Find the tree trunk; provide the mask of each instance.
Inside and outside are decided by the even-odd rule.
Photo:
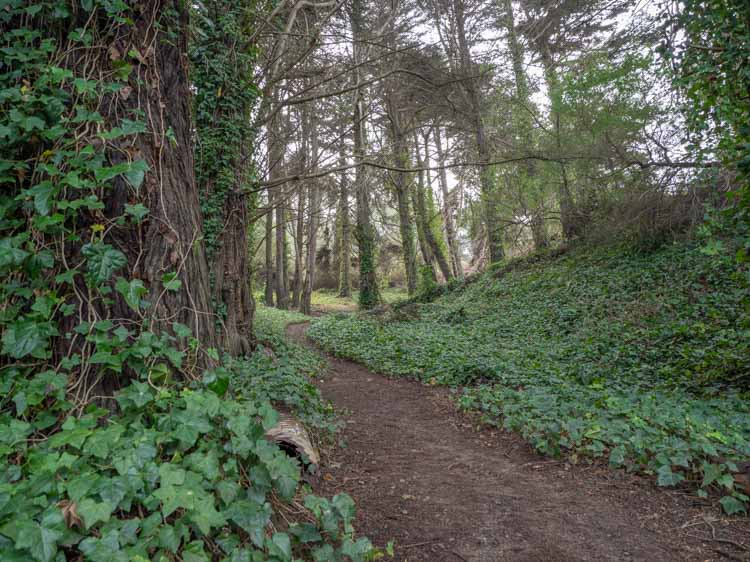
[[[560,86],[555,67],[550,51],[549,46],[545,44],[541,46],[544,74],[551,102],[550,116],[552,121],[557,149],[562,151],[561,118],[559,111],[560,97]],[[565,163],[561,161],[559,165],[561,178],[558,194],[562,232],[564,240],[570,240],[579,234],[575,216],[575,208],[569,185],[567,171]]]
[[[340,233],[339,251],[338,266],[339,264],[338,279],[338,288],[339,296],[345,298],[351,296],[351,227],[350,218],[349,197],[347,181],[347,174],[345,170],[341,172],[340,181],[339,206],[338,213]],[[339,158],[339,165],[343,166],[345,163],[344,153],[342,148]]]
[[[276,220],[275,243],[276,266],[275,285],[277,307],[280,309],[288,309],[287,276],[286,267],[287,258],[286,239],[285,196],[282,185],[277,188],[279,191],[275,210]]]
[[[447,180],[447,176],[445,168],[446,157],[442,148],[441,135],[439,126],[434,126],[433,132],[440,168],[438,178],[443,197],[443,216],[446,234],[446,239],[451,260],[451,264],[454,276],[462,280],[464,275],[462,266],[454,220],[454,214],[456,207],[455,197],[448,189]]]
[[[430,213],[428,209],[425,194],[425,189],[431,188],[425,185],[423,172],[419,172],[416,199],[417,204],[415,208],[417,221],[421,224],[421,228],[427,245],[430,249],[432,255],[437,262],[442,275],[445,281],[452,279],[452,272],[441,247],[435,237],[432,229]],[[424,160],[422,159],[419,139],[415,136],[415,152],[418,168],[424,168]]]
[[[230,6],[228,0],[210,0],[200,9],[204,18],[199,20],[203,33],[196,37],[191,54],[193,65],[192,82],[197,93],[195,99],[196,131],[200,148],[196,160],[196,173],[200,191],[203,214],[204,235],[215,306],[223,317],[221,338],[224,349],[234,356],[251,353],[252,349],[252,319],[254,303],[250,285],[248,206],[255,207],[255,196],[249,188],[247,154],[250,150],[250,132],[248,121],[254,105],[254,97],[248,94],[252,71],[253,57],[238,47],[233,33],[235,25],[244,21],[244,13]],[[220,10],[224,13],[220,19],[210,19]],[[218,88],[223,95],[215,95]],[[214,71],[219,66],[223,72]],[[203,25],[210,20],[212,25]]]
[[[95,215],[80,210],[76,226],[82,233],[99,223],[112,224],[102,235],[102,242],[122,251],[128,262],[115,273],[129,280],[140,280],[148,291],[144,299],[150,302],[143,319],[128,304],[119,292],[112,290],[107,296],[107,305],[99,298],[88,300],[90,293],[79,274],[75,280],[80,301],[69,300],[77,313],[60,319],[60,333],[73,332],[79,320],[111,318],[115,327],[174,334],[174,323],[186,324],[203,349],[219,347],[203,236],[201,211],[195,178],[191,115],[191,98],[187,58],[188,6],[176,0],[155,0],[147,10],[133,12],[130,23],[115,24],[110,17],[90,18],[90,25],[102,27],[92,33],[102,38],[117,37],[117,41],[88,53],[83,60],[79,49],[64,49],[67,57],[57,63],[71,70],[76,77],[111,76],[115,74],[112,53],[126,45],[139,50],[147,60],[134,62],[126,88],[103,99],[99,109],[103,119],[102,131],[121,126],[123,115],[140,115],[148,132],[107,141],[103,151],[111,164],[122,164],[127,158],[147,164],[148,168],[137,190],[121,174],[98,193],[105,207]],[[75,399],[86,403],[93,395],[108,396],[128,381],[127,372],[120,376],[99,376],[102,371],[90,369],[80,373]],[[93,344],[78,338],[58,338],[54,343],[56,358],[69,356],[72,347],[88,363]],[[70,267],[78,267],[82,259],[80,245],[71,240],[65,244],[65,260]],[[148,208],[148,215],[138,224],[122,218],[128,205],[141,204]],[[101,146],[101,137],[92,133],[90,140],[83,136],[78,139],[82,146]],[[208,366],[213,362],[203,353],[198,358],[198,367]],[[179,377],[190,376],[189,364],[175,374]],[[114,288],[113,277],[105,282]],[[44,37],[48,29],[38,29]]]
[[[393,171],[388,172],[396,196],[402,251],[402,257],[406,276],[408,296],[414,295],[417,287],[416,252],[412,219],[409,206],[410,200],[409,194],[410,183],[405,172]],[[400,109],[396,103],[394,94],[390,82],[386,87],[386,104],[389,120],[389,128],[393,162],[396,168],[409,168],[408,152],[401,124]]]
[[[527,153],[532,152],[534,141],[533,136],[532,107],[527,77],[524,66],[523,47],[518,37],[511,0],[502,0],[502,8],[505,14],[505,25],[508,36],[508,42],[511,55],[516,91],[516,105],[513,109],[514,123],[516,129],[523,144],[523,151]],[[531,209],[526,211],[530,214],[530,226],[535,248],[540,249],[548,245],[544,215],[543,194],[538,186],[537,167],[534,159],[528,159],[520,172],[521,186],[525,199],[531,198],[532,202]]]
[[[274,280],[273,257],[273,218],[274,214],[273,207],[273,189],[267,189],[267,200],[268,206],[266,211],[265,226],[265,270],[266,274],[264,302],[266,306],[271,307],[274,305]]]
[[[300,304],[300,313],[311,315],[311,301],[314,288],[316,268],[317,242],[317,237],[320,220],[320,190],[317,180],[313,179],[309,183],[309,212],[307,246],[307,255],[302,296]],[[315,173],[319,156],[318,151],[318,131],[317,124],[318,118],[313,107],[307,118],[311,143],[311,160],[312,164],[310,173]]]
[[[476,79],[472,77],[467,77],[462,84],[467,95],[475,136],[480,165],[480,190],[484,211],[484,217],[488,240],[489,258],[492,263],[504,259],[503,235],[500,216],[498,208],[499,203],[492,169],[489,164],[491,160],[491,153],[485,129]],[[467,75],[476,72],[468,44],[465,28],[464,0],[454,0],[454,12],[456,19],[457,39],[462,72]]]
[[[364,59],[362,48],[363,31],[362,26],[362,0],[352,0],[352,12],[351,19],[353,39],[353,49],[355,66],[354,77],[356,88],[354,93],[353,122],[354,146],[353,154],[356,165],[355,185],[357,204],[357,215],[356,235],[359,251],[359,306],[365,310],[380,304],[380,294],[377,279],[376,263],[375,230],[371,222],[370,200],[367,185],[367,170],[363,163],[366,140],[364,122],[365,117],[361,71],[361,63]]]
[[[301,183],[297,190],[297,202],[296,217],[294,229],[295,256],[294,265],[294,273],[292,283],[292,290],[291,307],[296,309],[299,305],[302,292],[303,282],[303,263],[304,239],[305,192],[304,187]]]

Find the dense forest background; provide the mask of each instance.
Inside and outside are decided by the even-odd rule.
[[[621,432],[590,451],[617,465],[637,456],[637,468],[656,475],[663,486],[688,482],[703,495],[715,494],[728,514],[747,510],[748,497],[734,476],[748,456],[748,252],[750,252],[750,12],[741,0],[638,2],[629,0],[0,0],[0,556],[3,560],[358,560],[379,555],[367,538],[355,536],[353,502],[345,493],[328,499],[306,494],[304,464],[262,438],[278,422],[277,408],[289,410],[313,428],[332,429],[332,414],[309,379],[321,362],[308,351],[285,341],[277,316],[253,322],[258,300],[265,306],[312,314],[315,291],[344,298],[355,295],[360,309],[378,311],[390,288],[401,288],[413,304],[454,291],[461,296],[424,325],[456,325],[492,310],[509,319],[513,302],[555,294],[570,314],[558,317],[563,332],[580,318],[570,284],[505,302],[511,309],[475,310],[460,300],[516,295],[512,280],[497,289],[514,264],[626,244],[614,271],[636,285],[655,283],[667,294],[696,270],[674,310],[691,310],[686,333],[700,329],[723,340],[691,340],[691,350],[670,355],[670,371],[642,367],[643,380],[664,379],[699,402],[698,427],[670,450],[625,444]],[[314,327],[321,344],[386,372],[422,376],[435,366],[430,359],[404,361],[402,349],[387,364],[377,364],[390,351],[365,350],[374,333],[335,316]],[[451,385],[486,383],[493,375],[462,361],[478,343],[447,331],[443,343],[467,353],[453,355],[456,373],[431,373]],[[548,437],[560,428],[538,427],[526,436],[549,455],[591,441],[590,428],[571,438],[581,428],[562,431],[564,443]],[[493,386],[494,399],[472,390],[462,400],[468,406],[499,417],[498,404],[519,398]],[[649,343],[671,350],[683,335],[649,332]],[[622,373],[628,388],[641,388],[642,378],[627,379],[641,364],[634,359]],[[509,426],[524,433],[528,420],[501,413]],[[691,254],[664,258],[663,249],[688,244]],[[581,383],[596,391],[605,382],[593,375]]]

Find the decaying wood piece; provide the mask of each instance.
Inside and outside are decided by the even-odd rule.
[[[270,429],[266,432],[266,438],[275,443],[280,445],[288,450],[290,449],[302,458],[307,457],[310,463],[317,467],[320,462],[319,454],[312,444],[308,433],[304,426],[291,415],[283,413],[279,413],[279,421],[276,426]]]

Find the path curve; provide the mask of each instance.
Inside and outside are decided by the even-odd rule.
[[[593,467],[570,466],[535,455],[520,439],[502,432],[474,431],[470,418],[457,414],[446,390],[374,374],[358,364],[329,356],[329,370],[317,386],[341,413],[345,426],[341,442],[323,468],[319,493],[330,495],[345,490],[358,504],[357,530],[382,547],[390,539],[396,539],[396,560],[412,562],[464,561],[479,562],[642,560],[646,561],[721,560],[715,545],[691,539],[680,525],[704,512],[689,506],[685,497],[664,492],[655,493],[651,484],[622,472]],[[288,336],[311,347],[305,335],[307,324],[296,324],[288,327]],[[700,525],[687,528],[699,534]]]

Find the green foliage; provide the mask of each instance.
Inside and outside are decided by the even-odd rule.
[[[419,280],[417,294],[417,299],[430,299],[437,295],[440,290],[440,285],[438,284],[431,265],[422,265],[419,269]]]
[[[750,98],[747,93],[750,89],[750,11],[745,0],[685,0],[678,14],[665,20],[665,27],[674,38],[664,43],[659,50],[674,71],[674,81],[687,100],[684,110],[691,133],[690,148],[702,158],[711,159],[718,155],[729,168],[739,172],[739,181],[732,205],[726,213],[723,227],[730,230],[742,243],[735,256],[739,261],[750,260],[750,147]]]
[[[248,160],[254,135],[251,129],[252,112],[261,93],[253,81],[255,61],[258,53],[255,42],[246,40],[250,34],[256,1],[209,0],[191,5],[194,40],[190,43],[191,78],[196,90],[194,102],[196,129],[196,180],[201,190],[200,200],[203,220],[203,233],[207,259],[210,265],[215,261],[223,231],[233,228],[227,224],[244,207],[239,220],[243,220],[254,212],[257,202],[256,190],[250,189],[255,179],[252,163]],[[219,317],[226,317],[226,307],[235,303],[213,302]],[[253,222],[246,223],[248,243],[252,248]],[[210,271],[211,285],[216,286],[215,271]],[[214,301],[221,301],[222,295],[214,295]]]
[[[419,314],[406,321],[389,322],[371,318],[333,316],[316,320],[308,334],[335,355],[352,358],[379,372],[417,378],[427,383],[468,387],[457,397],[462,407],[483,412],[488,421],[519,432],[544,454],[604,457],[613,465],[657,476],[659,485],[685,484],[725,494],[724,507],[746,505],[748,499],[735,488],[731,474],[736,462],[750,459],[750,406],[747,399],[750,388],[750,312],[748,272],[729,260],[718,260],[692,245],[675,245],[646,256],[621,250],[591,252],[591,248],[551,261],[525,260],[510,264],[419,308]]]
[[[255,335],[261,346],[250,357],[240,360],[227,358],[226,363],[230,372],[231,386],[235,393],[254,401],[267,401],[282,405],[296,414],[299,419],[315,429],[330,432],[336,428],[332,406],[322,399],[319,391],[311,380],[321,375],[326,363],[320,355],[309,349],[286,339],[285,332],[287,324],[309,321],[309,317],[296,312],[267,307],[259,305],[254,319]]]
[[[304,499],[318,523],[293,524],[282,532],[269,533],[268,528],[274,513],[272,497],[289,500],[296,494],[300,476],[299,464],[263,438],[265,431],[276,423],[277,415],[268,403],[221,398],[210,390],[197,388],[176,391],[137,381],[116,396],[122,414],[113,417],[105,410],[92,406],[80,417],[69,417],[49,439],[35,439],[48,420],[49,402],[26,420],[1,418],[0,470],[0,557],[4,560],[66,560],[64,552],[79,552],[84,559],[94,561],[168,559],[179,557],[186,560],[293,560],[293,551],[306,552],[314,557],[357,552],[351,560],[363,560],[373,549],[366,539],[353,540],[353,501],[343,493],[329,501],[309,495]],[[63,408],[64,384],[56,384],[54,392]]]
[[[360,308],[366,310],[374,307],[380,304],[381,300],[379,289],[376,281],[377,261],[377,252],[374,229],[370,225],[369,229],[358,225],[355,231],[358,244],[360,257],[359,274],[359,284],[358,303]]]
[[[226,219],[224,211],[227,195],[233,191],[250,193],[249,188],[254,178],[247,175],[251,167],[242,163],[252,136],[250,128],[251,114],[260,93],[253,81],[253,66],[257,53],[255,45],[243,42],[254,2],[234,2],[223,0],[212,0],[195,5],[193,14],[195,40],[191,43],[190,56],[192,67],[191,78],[196,86],[195,107],[198,145],[196,151],[196,180],[202,188],[201,204],[203,213],[205,242],[209,261],[217,250],[216,245]],[[255,199],[251,197],[247,204],[254,206]]]
[[[218,351],[202,347],[191,328],[175,322],[168,333],[151,329],[148,292],[177,291],[182,285],[175,272],[165,270],[159,287],[147,287],[127,269],[126,249],[113,242],[110,232],[136,228],[150,213],[139,194],[149,168],[142,159],[120,161],[128,153],[113,141],[148,133],[140,111],[123,111],[120,125],[109,129],[98,109],[127,94],[125,82],[132,68],[122,53],[112,61],[113,72],[88,79],[58,65],[72,57],[98,56],[113,33],[133,23],[131,7],[120,0],[90,0],[77,3],[7,0],[0,10],[3,60],[0,69],[0,245],[0,333],[0,559],[9,561],[120,560],[290,560],[299,556],[330,560],[363,560],[372,550],[367,540],[353,538],[351,499],[337,495],[326,509],[311,509],[313,523],[287,525],[275,515],[274,504],[297,495],[301,466],[262,437],[277,416],[269,403],[283,395],[299,364],[281,363],[285,377],[265,392],[245,393],[246,399],[228,395],[231,380],[240,378],[247,365],[232,361],[200,373],[197,356],[204,353],[218,363]],[[108,208],[114,179],[118,181],[124,208]],[[311,387],[299,384],[301,391],[289,393],[300,407]],[[310,496],[305,501],[326,506],[326,500]],[[167,29],[159,40],[172,40]],[[313,419],[314,403],[306,419]]]

